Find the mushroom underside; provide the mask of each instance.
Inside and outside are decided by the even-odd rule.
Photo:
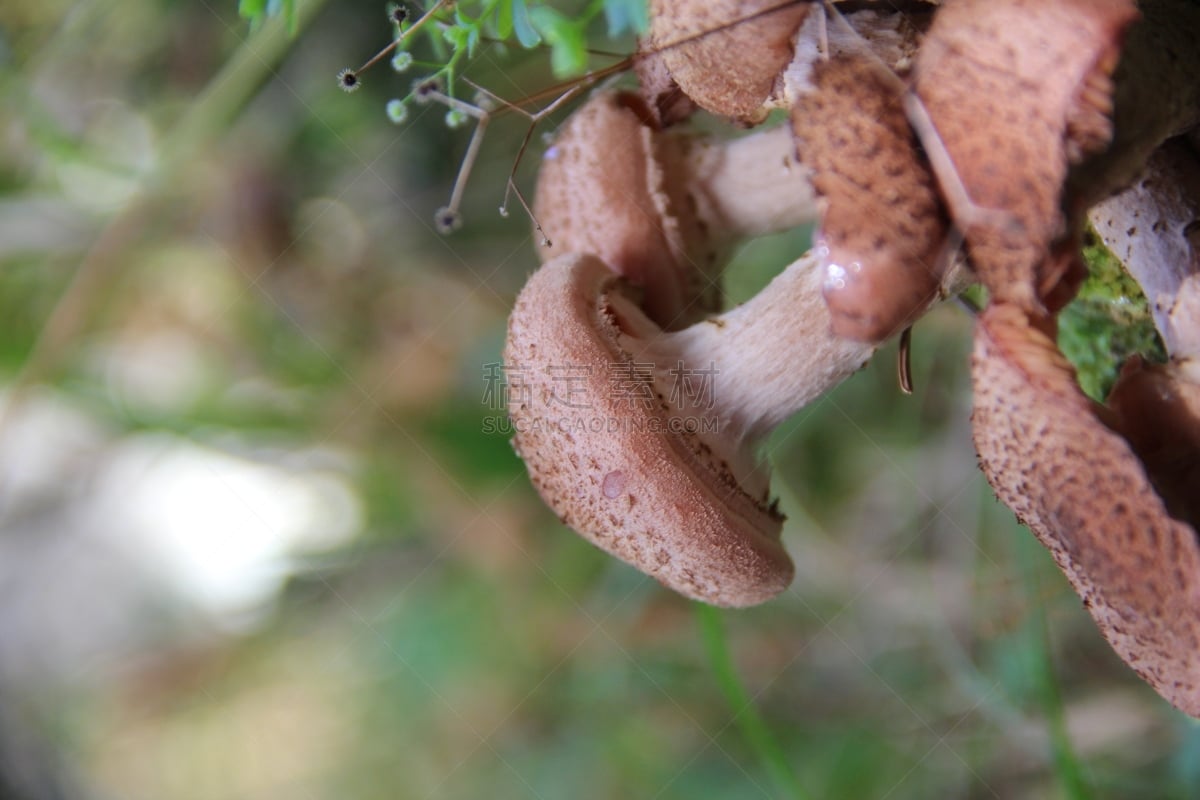
[[[636,567],[685,596],[722,606],[746,606],[761,603],[787,588],[794,568],[779,540],[782,519],[776,511],[726,478],[694,437],[678,435],[692,422],[673,413],[664,400],[637,379],[640,368],[618,344],[619,329],[603,298],[620,290],[617,276],[595,256],[568,253],[547,263],[527,282],[512,314],[504,357],[510,384],[509,412],[515,430],[514,447],[525,462],[535,488],[564,523],[601,548]]]
[[[972,368],[975,402],[972,420],[980,466],[997,495],[1048,548],[1110,644],[1126,663],[1173,705],[1194,716],[1200,715],[1200,550],[1195,529],[1170,516],[1128,443],[1102,423],[1075,382],[1073,370],[1046,333],[1034,327],[1023,313],[1010,306],[996,306],[985,311],[978,322]]]

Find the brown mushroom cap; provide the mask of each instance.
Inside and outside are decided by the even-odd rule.
[[[791,59],[794,35],[809,10],[809,2],[781,3],[777,0],[650,0],[650,32],[642,44],[642,60],[661,60],[674,83],[695,103],[709,112],[755,125],[765,118],[767,111],[764,107],[776,86],[776,80]],[[651,105],[659,105],[658,98],[650,97]]]
[[[671,412],[661,397],[622,394],[612,377],[638,369],[617,341],[621,332],[604,298],[618,290],[618,277],[595,256],[568,254],[547,263],[527,282],[512,314],[504,356],[510,383],[509,412],[515,429],[514,444],[542,498],[565,523],[597,545],[686,596],[721,606],[746,606],[764,601],[786,589],[794,569],[780,542],[781,515],[718,473],[695,439],[678,435],[679,427],[689,423]],[[573,380],[590,383],[581,394]]]
[[[664,325],[686,324],[687,317],[715,309],[719,302],[713,286],[685,261],[685,232],[671,210],[664,172],[655,154],[653,131],[645,122],[640,99],[627,93],[605,92],[596,95],[574,112],[542,160],[533,210],[552,244],[538,252],[544,261],[571,252],[592,253],[633,284],[644,289],[647,314]]]
[[[995,301],[1016,303],[1030,313],[1037,313],[1060,282],[1072,283],[1082,277],[1082,262],[1070,257],[1045,258],[1055,245],[1075,237],[1080,221],[1062,210],[1075,202],[1064,191],[1069,167],[1108,144],[1111,134],[1112,72],[1116,64],[1123,32],[1138,14],[1132,0],[961,0],[943,5],[926,37],[916,63],[916,88],[970,200],[979,208],[993,213],[986,223],[974,218],[955,219],[966,234],[970,259]]]
[[[1115,651],[1168,701],[1192,716],[1200,716],[1200,546],[1195,529],[1171,517],[1150,483],[1143,468],[1125,440],[1101,424],[1075,382],[1073,371],[1050,337],[1012,305],[991,306],[978,320],[972,364],[975,404],[972,420],[981,467],[998,496],[1051,552]]]
[[[869,55],[848,52],[812,64],[812,90],[799,94],[790,116],[801,158],[813,172],[813,185],[823,203],[817,242],[827,275],[822,293],[830,310],[835,334],[864,341],[881,342],[912,324],[939,296],[943,278],[952,261],[947,242],[949,225],[932,172],[922,156],[903,107],[903,86]]]
[[[791,228],[811,220],[817,212],[807,170],[796,162],[792,138],[785,126],[732,139],[656,131],[646,120],[642,100],[628,93],[599,92],[570,117],[544,158],[538,182],[534,211],[553,246],[539,251],[544,261],[567,252],[592,253],[643,292],[641,307],[664,329],[680,329],[720,306],[719,276],[735,239]]]

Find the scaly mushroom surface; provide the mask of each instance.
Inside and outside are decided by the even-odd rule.
[[[794,263],[750,302],[678,332],[665,332],[647,317],[606,264],[589,255],[565,255],[546,263],[526,284],[511,315],[505,358],[515,396],[509,403],[515,446],[541,496],[563,521],[589,540],[687,596],[718,605],[741,606],[760,603],[783,590],[791,580],[791,563],[779,542],[781,518],[770,501],[768,471],[755,450],[766,434],[784,418],[861,367],[873,352],[870,346],[833,336],[819,290],[821,276],[811,256]]]
[[[1114,650],[1167,700],[1192,716],[1200,715],[1200,545],[1194,528],[1171,517],[1127,441],[1100,423],[1091,404],[1076,386],[1074,373],[1047,332],[1034,326],[1017,306],[1002,303],[985,311],[978,323],[972,366],[975,401],[972,419],[981,466],[997,495],[1050,551]]]
[[[836,334],[870,342],[882,342],[912,324],[939,296],[955,247],[951,246],[949,223],[935,180],[906,117],[903,99],[905,85],[899,76],[853,30],[837,24],[827,34],[829,52],[814,52],[806,65],[799,54],[787,71],[794,97],[789,115],[799,154],[813,173],[813,184],[821,202],[820,224],[814,240],[826,274],[823,291]],[[805,42],[816,46],[818,35],[810,20],[800,32]]]
[[[710,112],[754,125],[765,119],[778,77],[793,57],[793,37],[812,5],[807,2],[781,3],[775,0],[650,0],[650,29],[642,47],[643,73],[650,72],[663,76],[651,86],[653,108],[665,109],[664,99],[677,86],[692,102]],[[678,115],[667,111],[664,122],[677,121]]]
[[[607,91],[597,93],[570,117],[543,158],[533,211],[553,244],[538,251],[544,261],[566,253],[591,253],[643,291],[646,313],[666,328],[682,327],[720,308],[719,276],[733,243],[742,238],[791,228],[814,219],[817,211],[808,172],[794,157],[790,132],[783,126],[731,140],[685,133],[657,131],[648,121],[644,104],[636,95]]]

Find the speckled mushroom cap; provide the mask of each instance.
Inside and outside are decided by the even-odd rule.
[[[952,261],[947,241],[949,222],[935,181],[909,123],[903,104],[904,85],[884,68],[877,58],[856,48],[813,62],[810,77],[812,89],[798,94],[790,115],[800,157],[813,171],[813,185],[822,201],[821,221],[815,238],[826,275],[823,291],[836,335],[880,343],[913,323],[940,296],[942,280]]]
[[[972,420],[981,467],[998,496],[1050,551],[1114,650],[1169,702],[1192,716],[1200,716],[1200,543],[1193,528],[1169,515],[1127,442],[1100,423],[1089,400],[1077,389],[1073,371],[1051,339],[1013,305],[998,305],[985,311],[978,322],[972,364],[975,404]]]
[[[620,375],[628,383],[635,366],[619,344],[619,327],[605,296],[619,290],[619,278],[595,256],[570,254],[551,260],[533,275],[519,296],[510,323],[504,357],[509,374],[509,413],[515,429],[514,447],[525,462],[537,491],[563,522],[600,547],[686,596],[720,606],[747,606],[766,601],[789,586],[794,568],[780,541],[782,517],[720,473],[694,437],[677,433],[688,421],[672,413],[664,398],[624,394]]]
[[[642,46],[642,60],[660,60],[677,87],[704,110],[751,124],[762,122],[768,111],[764,106],[776,87],[776,81],[791,59],[794,34],[809,10],[809,3],[781,3],[776,0],[652,0],[650,7],[650,30]],[[642,67],[642,73],[662,73],[657,67]],[[657,104],[657,98],[651,97],[651,104]]]
[[[736,239],[790,228],[811,221],[817,210],[807,170],[796,162],[791,134],[782,126],[731,139],[655,129],[640,98],[627,92],[598,91],[570,117],[543,158],[533,210],[553,246],[539,249],[543,261],[571,252],[593,253],[642,292],[640,305],[662,329],[677,330],[719,309],[721,297],[719,276]]]
[[[916,90],[935,126],[970,202],[993,213],[987,221],[965,217],[954,220],[965,232],[972,265],[995,301],[1015,303],[1030,312],[1042,312],[1044,302],[1055,306],[1073,294],[1084,268],[1068,240],[1078,232],[1079,216],[1065,184],[1070,166],[1102,150],[1111,139],[1112,73],[1119,57],[1122,33],[1138,13],[1132,0],[959,0],[944,5],[935,17],[915,64]],[[1060,258],[1044,258],[1053,245],[1066,242]]]
[[[694,306],[709,312],[717,305],[716,288],[686,261],[685,240],[688,235],[670,206],[666,177],[656,154],[652,128],[645,123],[640,99],[628,93],[606,92],[598,93],[572,115],[542,159],[533,211],[553,245],[538,252],[544,261],[570,251],[592,253],[645,292],[646,313],[665,327],[684,325],[694,313],[687,310]]]

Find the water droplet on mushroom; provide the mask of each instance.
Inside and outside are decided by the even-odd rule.
[[[624,489],[625,479],[623,472],[619,470],[615,470],[606,474],[602,482],[602,491],[605,497],[609,499],[614,499],[621,495]]]
[[[824,290],[839,290],[845,288],[846,270],[841,266],[835,263],[829,263],[826,267],[826,273],[824,281]]]

